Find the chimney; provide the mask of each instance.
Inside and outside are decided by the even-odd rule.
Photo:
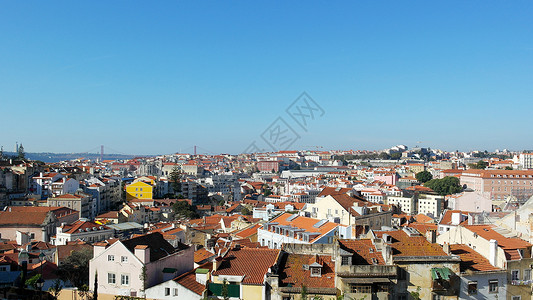
[[[451,253],[450,249],[450,245],[448,243],[444,243],[442,247],[443,247],[443,251],[448,255],[452,254]]]
[[[93,257],[96,257],[102,253],[106,248],[106,243],[104,242],[100,242],[102,243],[95,243],[93,246]]]
[[[459,212],[453,212],[452,215],[451,221],[452,225],[459,225],[461,222],[461,213]]]
[[[384,260],[386,264],[392,264],[392,250],[390,245],[386,244],[384,244],[384,246],[382,249],[382,255]]]
[[[427,230],[426,233],[426,239],[431,243],[436,243],[436,230]]]
[[[195,272],[197,282],[203,285],[205,285],[209,279],[209,270],[207,269],[198,268]]]
[[[492,239],[491,239],[489,243],[490,243],[489,250],[489,261],[491,265],[496,266],[497,262],[498,243],[496,240]]]
[[[221,262],[222,260],[222,256],[221,258],[220,256],[216,258],[213,262],[213,272],[217,271],[218,267],[220,267]]]
[[[139,258],[143,264],[146,264],[150,262],[150,250],[148,245],[137,245],[134,250],[134,252],[135,256]]]

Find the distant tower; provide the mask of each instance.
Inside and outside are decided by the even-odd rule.
[[[100,160],[100,162],[103,162],[104,150],[104,145],[101,145]]]
[[[194,156],[198,155],[197,154],[197,147],[195,144],[194,149]]]
[[[17,141],[16,144],[14,152],[17,153],[18,153],[18,148],[19,150],[18,143]]]

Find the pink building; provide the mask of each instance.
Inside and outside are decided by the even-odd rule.
[[[372,173],[374,173],[374,180],[381,181],[382,181],[389,185],[396,185],[397,182],[399,178],[398,174],[394,171],[378,171],[376,170]]]

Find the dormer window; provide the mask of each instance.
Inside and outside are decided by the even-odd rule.
[[[342,256],[341,259],[341,265],[351,265],[351,263],[350,256]]]

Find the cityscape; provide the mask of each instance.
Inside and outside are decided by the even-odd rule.
[[[377,151],[353,150],[293,150],[215,155],[180,153],[115,160],[81,158],[50,163],[28,159],[21,143],[17,152],[10,155],[2,152],[0,158],[0,199],[4,209],[0,213],[1,255],[0,268],[4,287],[18,287],[17,294],[31,295],[31,290],[49,291],[46,297],[97,297],[103,299],[207,299],[339,299],[360,299],[366,297],[378,299],[465,299],[480,296],[506,298],[510,295],[528,297],[531,291],[533,189],[533,152],[508,150],[459,152],[401,145]]]
[[[484,299],[531,300],[533,293],[533,122],[533,1],[517,0],[510,2],[468,1],[214,1],[0,1],[0,299],[33,300],[435,300]]]

